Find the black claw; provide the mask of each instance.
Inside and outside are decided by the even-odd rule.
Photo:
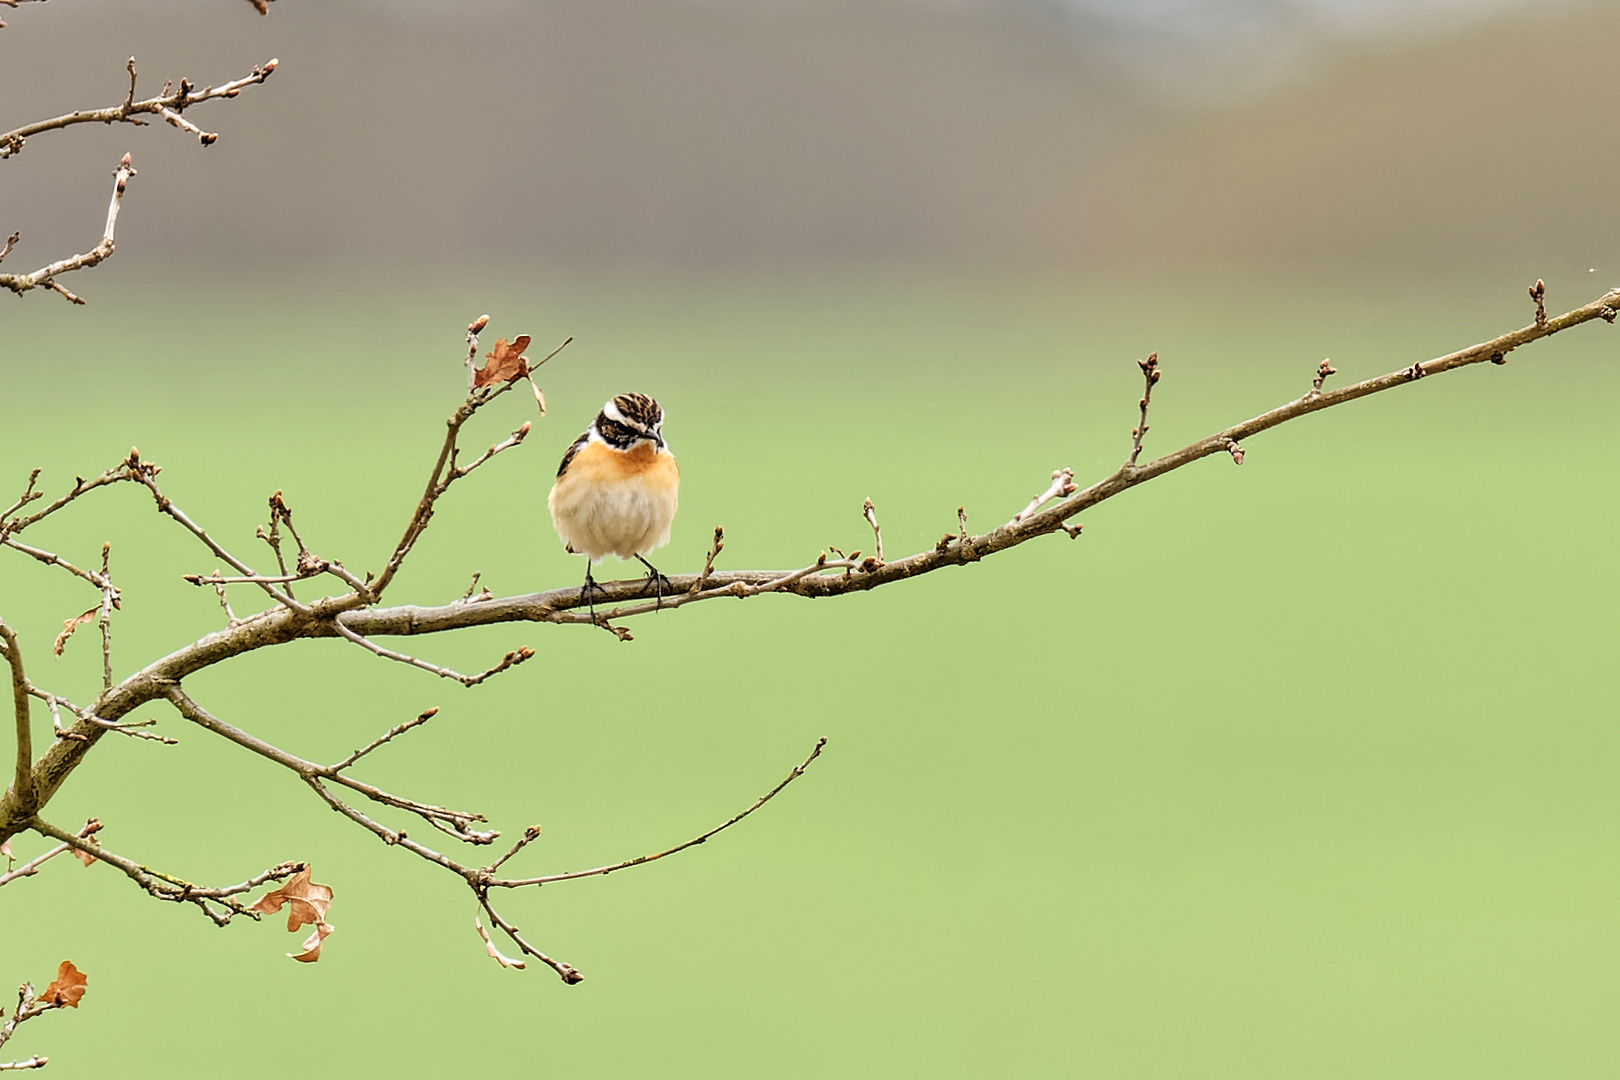
[[[580,600],[587,604],[591,621],[595,622],[594,602],[592,596],[593,591],[602,593],[606,596],[606,589],[599,584],[595,582],[592,576],[589,561],[587,565],[585,583],[581,588]]]
[[[670,580],[638,554],[634,556],[649,570],[648,578],[655,586],[655,611],[661,609],[662,596],[663,588],[667,585],[673,590],[673,586]]]

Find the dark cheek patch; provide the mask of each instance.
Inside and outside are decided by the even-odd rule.
[[[628,447],[638,436],[634,429],[610,419],[605,416],[600,416],[598,422],[598,429],[604,440],[609,444],[621,449]]]

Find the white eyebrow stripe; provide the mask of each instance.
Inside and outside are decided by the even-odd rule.
[[[613,400],[609,400],[604,406],[602,412],[607,418],[617,423],[627,426],[632,426],[620,411]]]

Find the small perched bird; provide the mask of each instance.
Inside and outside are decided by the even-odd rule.
[[[663,410],[653,398],[637,393],[618,395],[604,405],[591,427],[574,441],[563,457],[548,502],[553,523],[568,552],[587,557],[586,579],[580,595],[595,612],[590,593],[600,588],[591,576],[591,565],[614,553],[621,561],[634,557],[647,567],[661,606],[662,589],[667,579],[642,556],[668,542],[678,502],[679,469],[662,435]]]

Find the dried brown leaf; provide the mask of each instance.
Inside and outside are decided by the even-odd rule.
[[[475,914],[475,927],[479,935],[484,941],[488,955],[504,968],[526,969],[526,961],[519,959],[513,959],[504,955],[495,948],[488,933],[483,927],[479,919]]]
[[[65,959],[59,966],[56,979],[52,981],[38,1000],[59,1007],[78,1007],[80,1000],[85,995],[87,978],[85,974],[77,970],[71,961]]]
[[[79,626],[86,624],[94,619],[99,609],[99,605],[91,608],[79,615],[64,621],[64,630],[58,635],[53,646],[53,655],[61,656],[68,640]]]
[[[531,369],[527,357],[522,354],[532,339],[527,335],[523,335],[509,343],[503,338],[498,338],[493,351],[486,355],[487,365],[475,372],[473,384],[475,388],[502,382],[513,382],[528,375]]]
[[[281,887],[268,893],[252,905],[249,910],[263,914],[278,913],[284,904],[290,905],[288,920],[288,931],[296,931],[301,925],[324,924],[333,896],[331,887],[311,882],[311,869],[307,864]]]
[[[74,846],[71,850],[71,854],[87,867],[99,861],[93,853],[84,851]],[[100,840],[92,833],[81,838],[84,844],[90,847],[100,849]]]
[[[325,939],[335,928],[322,921],[315,924],[317,929],[301,944],[304,952],[297,954],[287,954],[290,958],[302,963],[314,963],[320,959],[321,948]]]
[[[8,863],[16,861],[11,846],[10,837],[3,842],[0,842],[0,855],[7,859]]]

